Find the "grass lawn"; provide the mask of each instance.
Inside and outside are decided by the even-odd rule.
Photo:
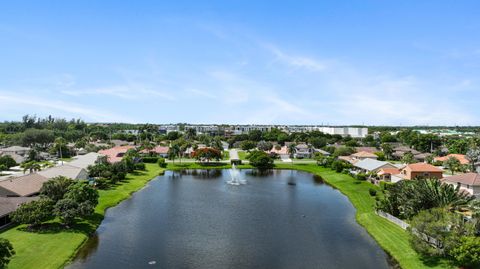
[[[237,153],[238,151],[238,155],[240,159],[241,160],[246,160],[246,154],[247,154],[246,152],[242,150],[238,150]]]
[[[224,150],[226,151],[223,151],[223,160],[229,160],[230,158],[230,154],[228,150]]]
[[[337,173],[329,169],[310,164],[277,164],[276,167],[282,169],[295,169],[310,172],[319,175],[329,184],[339,190],[348,197],[357,210],[356,215],[357,222],[364,227],[367,231],[378,243],[382,248],[392,256],[400,265],[403,269],[436,268],[453,268],[446,263],[448,262],[438,259],[423,262],[421,256],[416,253],[410,245],[408,233],[396,225],[385,219],[376,215],[374,209],[375,203],[375,199],[369,195],[369,189],[373,188],[379,191],[379,187],[368,182],[363,181],[359,181],[348,175]]]
[[[11,261],[8,268],[12,269],[19,268],[25,269],[32,268],[62,268],[75,254],[78,249],[96,229],[102,220],[106,209],[116,205],[123,200],[129,197],[134,192],[140,189],[149,181],[157,176],[161,170],[157,164],[146,164],[147,171],[133,173],[128,175],[126,180],[110,189],[99,191],[99,203],[96,208],[94,216],[85,221],[78,223],[68,231],[61,229],[57,222],[52,222],[41,232],[31,232],[25,231],[25,226],[21,225],[2,232],[1,231],[0,237],[8,239],[13,245],[16,254]]]

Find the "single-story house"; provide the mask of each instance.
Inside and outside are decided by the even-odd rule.
[[[374,154],[375,152],[379,152],[380,150],[374,147],[355,147],[356,152],[366,152]]]
[[[466,165],[470,163],[466,156],[467,155],[459,154],[449,154],[443,157],[435,157],[434,160],[436,162],[442,162],[446,161],[450,158],[454,158],[458,160],[462,165]]]
[[[37,173],[30,174],[19,176],[12,176],[0,181],[0,197],[25,197],[38,195],[39,192],[43,184],[49,180],[48,178],[44,176]]]
[[[439,168],[429,164],[425,163],[415,163],[413,164],[409,164],[404,167],[400,172],[400,173],[396,175],[392,175],[392,182],[395,182],[406,179],[406,180],[410,180],[423,177],[424,178],[435,178],[439,179],[443,178],[443,170]]]
[[[381,169],[384,168],[396,168],[394,165],[388,162],[383,161],[379,161],[375,159],[372,159],[368,158],[366,159],[360,160],[352,165],[363,172],[376,172]]]
[[[331,154],[331,153],[321,149],[317,149],[315,148],[313,149],[314,153],[319,153],[324,156],[330,156]]]
[[[150,150],[146,149],[145,149],[139,152],[147,154],[150,153],[155,154],[161,157],[165,157],[164,158],[168,157],[169,147],[167,146],[157,146]]]
[[[111,148],[103,150],[101,150],[97,153],[107,156],[107,158],[108,162],[113,163],[120,162],[127,151],[131,149],[133,149],[136,147],[129,145],[125,145],[127,146],[118,146]]]
[[[76,180],[87,180],[88,178],[88,173],[86,169],[79,167],[73,166],[69,164],[65,164],[63,165],[57,166],[46,169],[38,172],[38,174],[45,177],[49,179],[59,176],[62,176]]]
[[[68,161],[68,165],[77,167],[81,168],[86,169],[91,165],[94,165],[100,157],[105,156],[99,153],[91,152],[84,155],[77,156],[73,157],[73,160],[69,162]]]
[[[283,147],[278,146],[274,146],[270,151],[267,151],[267,153],[272,154],[274,154],[284,158],[288,158],[289,156],[288,147],[286,146],[281,146]]]
[[[355,153],[350,156],[354,159],[360,160],[369,159],[376,159],[379,157],[376,154],[365,151],[361,151],[356,153]]]
[[[15,211],[21,204],[31,202],[31,201],[39,199],[39,197],[0,197],[0,228],[2,228],[6,226],[11,223],[10,217],[9,217],[11,213]]]
[[[391,182],[391,176],[394,175],[400,174],[400,169],[398,168],[382,168],[377,171],[377,175],[379,179],[387,182]]]
[[[0,150],[0,155],[3,154],[17,154],[23,156],[27,154],[32,149],[28,147],[16,146],[10,146],[12,147],[2,148]]]
[[[466,174],[461,174],[445,177],[442,180],[442,182],[456,186],[459,186],[461,190],[465,191],[472,195],[476,196],[478,199],[480,196],[480,174],[476,173],[464,173]]]

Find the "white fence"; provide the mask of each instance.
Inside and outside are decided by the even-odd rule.
[[[375,212],[378,213],[376,214],[396,224],[402,228],[402,229],[406,230],[409,226],[409,224],[394,216],[388,213],[379,210]]]

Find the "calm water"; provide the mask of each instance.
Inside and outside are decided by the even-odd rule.
[[[144,189],[134,194],[132,198],[109,210],[96,235],[89,241],[69,268],[190,268],[194,269],[240,268],[389,268],[386,255],[364,229],[355,222],[355,210],[346,197],[310,174],[296,171],[274,171],[266,175],[257,175],[251,170],[242,170],[239,175],[248,180],[248,185],[232,186],[225,183],[230,177],[230,170],[192,170],[183,172],[169,172],[153,181]]]

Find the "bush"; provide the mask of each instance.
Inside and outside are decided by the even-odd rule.
[[[157,162],[159,166],[159,167],[164,168],[168,167],[167,166],[167,164],[164,158],[159,158]]]
[[[250,153],[248,157],[251,165],[257,168],[262,169],[269,169],[273,168],[273,159],[269,157],[270,156],[266,153],[262,151],[255,150]]]
[[[451,250],[450,254],[454,259],[456,264],[460,266],[465,266],[471,268],[477,268],[480,264],[480,238],[473,236],[466,236],[461,239],[459,245]]]
[[[95,179],[95,187],[99,189],[106,189],[108,186],[108,180],[105,178],[97,178],[99,179]]]
[[[371,188],[369,188],[369,192],[370,196],[376,196],[377,192],[375,189]]]
[[[15,252],[12,245],[9,240],[2,238],[0,238],[0,268],[4,268],[10,262],[10,258],[15,255]]]
[[[12,220],[17,223],[23,224],[27,224],[31,226],[39,225],[43,222],[53,219],[54,215],[52,214],[53,206],[53,201],[47,198],[47,199],[44,198],[37,201],[32,201],[28,203],[23,204],[14,212],[11,215]]]
[[[157,163],[160,158],[158,157],[143,157],[142,159],[143,163]]]
[[[337,161],[335,161],[331,164],[331,168],[334,170],[338,173],[342,172],[343,168],[344,170],[344,165],[343,161],[335,160]]]
[[[367,179],[367,175],[364,173],[359,173],[356,175],[356,179],[365,181]]]
[[[142,170],[142,171],[146,169],[145,163],[141,162],[137,163],[135,165],[135,170]]]

